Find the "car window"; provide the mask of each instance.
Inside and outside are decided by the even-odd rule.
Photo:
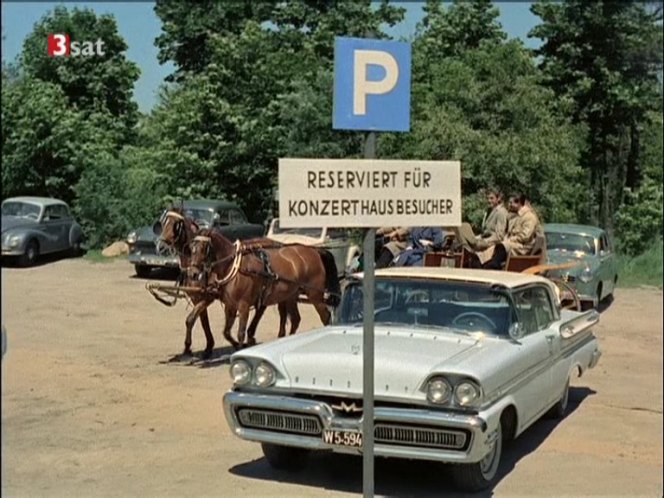
[[[56,208],[58,207],[56,206],[47,206],[44,210],[44,215],[43,219],[46,220],[51,220],[60,219],[61,217],[58,213]]]
[[[595,254],[595,242],[592,237],[571,233],[547,232],[546,235],[547,251],[559,250],[565,252],[583,252],[587,254]]]
[[[506,291],[492,288],[488,285],[439,280],[381,278],[376,280],[374,300],[374,323],[378,325],[399,324],[422,328],[443,327],[462,332],[482,332],[495,335],[506,335],[513,316],[513,311]],[[362,324],[363,312],[362,285],[353,283],[345,290],[337,319],[337,323],[352,324]]]
[[[54,205],[53,207],[52,205],[53,214],[58,217],[56,218],[62,219],[67,218],[69,217],[69,213],[66,205]]]
[[[2,204],[2,216],[12,216],[36,219],[40,213],[40,207],[35,204],[16,201],[7,201]]]
[[[218,221],[223,224],[229,224],[230,222],[230,215],[228,210],[224,209],[221,209],[217,211],[219,215]]]
[[[600,250],[607,252],[610,250],[607,237],[605,233],[600,237],[599,244]]]
[[[546,328],[555,320],[555,316],[550,298],[549,293],[544,287],[536,286],[515,293],[514,298],[518,319],[523,329],[524,336]]]
[[[243,224],[247,223],[246,217],[243,214],[243,213],[236,209],[231,209],[229,212],[230,222],[233,224]]]

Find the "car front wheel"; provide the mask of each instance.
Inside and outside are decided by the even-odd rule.
[[[262,450],[265,457],[271,467],[280,470],[301,470],[306,464],[309,451],[305,449],[293,447],[277,445],[268,443],[262,443]]]
[[[503,438],[502,420],[498,426],[496,436],[492,445],[491,449],[483,459],[478,462],[469,464],[455,464],[452,468],[452,477],[458,489],[465,492],[475,492],[483,490],[487,488],[493,484],[496,477],[500,462],[502,452]]]
[[[137,265],[139,264],[133,266],[135,266],[135,272],[137,276],[141,278],[145,278],[149,277],[151,273],[152,267],[144,265]]]
[[[20,265],[26,267],[31,266],[35,264],[39,255],[39,245],[37,241],[33,239],[29,241],[26,247],[24,254],[20,258]]]

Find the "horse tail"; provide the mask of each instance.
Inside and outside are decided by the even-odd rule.
[[[332,254],[327,249],[317,249],[320,256],[326,272],[326,291],[328,295],[326,299],[326,304],[335,308],[340,304],[341,290],[336,263]]]

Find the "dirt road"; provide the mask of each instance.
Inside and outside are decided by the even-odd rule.
[[[122,260],[104,264],[68,259],[29,269],[2,268],[3,321],[8,329],[8,352],[2,362],[2,495],[9,497],[40,496],[285,496],[356,496],[362,492],[361,458],[316,455],[306,471],[296,475],[271,470],[261,455],[260,447],[231,436],[221,409],[221,396],[230,386],[227,363],[207,368],[160,364],[183,347],[184,302],[171,309],[158,304],[144,289],[145,281],[132,277],[132,267]],[[661,290],[619,289],[596,331],[604,354],[598,366],[576,381],[571,397],[571,412],[562,422],[540,421],[520,437],[504,456],[500,480],[489,496],[662,496],[662,294]],[[443,468],[434,464],[379,460],[376,471],[377,495],[455,496]],[[258,331],[258,341],[274,340],[278,317],[275,309],[269,309]],[[219,349],[225,345],[221,336],[222,309],[215,305],[210,314]],[[312,308],[303,309],[302,331],[319,325]],[[202,331],[197,327],[194,333],[194,351],[204,347]]]

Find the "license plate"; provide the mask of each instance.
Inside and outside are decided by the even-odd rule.
[[[362,448],[362,433],[358,431],[344,430],[323,430],[323,441],[328,444],[331,444],[339,446],[354,447]]]

